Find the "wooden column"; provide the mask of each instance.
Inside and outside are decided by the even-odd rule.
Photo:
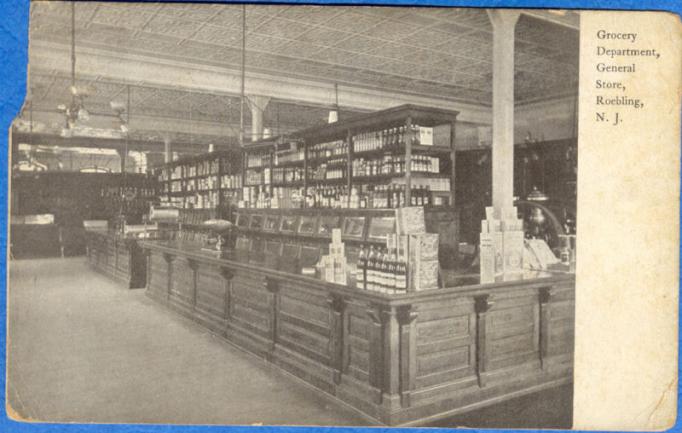
[[[188,259],[188,265],[191,270],[192,274],[191,285],[191,298],[192,310],[194,311],[196,310],[197,296],[197,273],[199,265],[196,260]]]
[[[513,155],[514,133],[514,46],[515,26],[521,12],[510,10],[489,10],[488,14],[493,30],[493,115],[492,174],[493,195],[492,204],[496,211],[513,206],[513,167],[514,159]]]
[[[227,323],[231,319],[232,315],[232,280],[234,277],[234,273],[231,269],[227,268],[221,268],[220,273],[224,280],[225,289],[224,292],[224,317]]]
[[[327,300],[330,310],[330,339],[329,350],[330,366],[334,369],[333,376],[334,382],[338,385],[341,381],[341,376],[344,369],[347,347],[345,343],[345,311],[346,303],[339,295],[330,295]]]
[[[377,308],[371,308],[366,311],[370,319],[368,341],[369,339],[369,355],[368,376],[369,384],[378,392],[375,396],[374,403],[381,404],[381,391],[383,387],[383,381],[384,379],[382,374],[383,362],[382,327],[383,329],[381,313]]]
[[[397,410],[400,405],[400,379],[399,370],[400,354],[399,350],[400,338],[400,333],[396,309],[392,307],[373,306],[367,312],[370,319],[369,346],[369,381],[371,386],[378,389],[379,393],[374,403],[381,404],[389,410]]]
[[[398,313],[398,320],[400,328],[400,359],[399,363],[400,377],[400,394],[401,406],[404,408],[411,406],[411,392],[415,389],[417,364],[416,353],[417,346],[415,322],[418,316],[417,312],[413,310],[412,306],[407,306],[400,309]]]
[[[173,267],[172,263],[176,258],[170,254],[164,253],[163,256],[168,265],[167,278],[166,287],[167,291],[166,295],[167,301],[170,301],[170,297],[172,289],[173,279]]]
[[[489,295],[483,295],[475,297],[476,327],[476,371],[479,387],[485,387],[485,378],[484,374],[488,368],[488,359],[489,353],[488,346],[489,338],[487,334],[487,316],[488,312],[492,306],[492,302]]]
[[[551,287],[545,287],[540,289],[538,298],[539,302],[539,352],[540,362],[543,369],[546,369],[546,360],[549,355],[550,337],[551,304],[551,298],[552,296]]]
[[[280,304],[281,300],[280,298],[278,281],[272,278],[265,277],[264,281],[264,285],[267,291],[272,294],[270,320],[270,332],[271,346],[269,355],[271,356],[275,349],[278,342]]]

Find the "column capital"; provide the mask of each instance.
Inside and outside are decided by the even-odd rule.
[[[493,27],[493,30],[501,30],[514,29],[517,22],[522,12],[511,9],[486,9],[486,11]]]
[[[246,94],[246,99],[250,109],[253,111],[258,109],[261,113],[265,110],[271,99],[272,98],[268,96]]]

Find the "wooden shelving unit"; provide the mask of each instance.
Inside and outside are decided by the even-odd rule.
[[[206,219],[222,217],[228,217],[232,208],[236,207],[237,203],[241,198],[243,181],[241,151],[236,150],[216,152],[180,159],[153,170],[160,186],[159,197],[160,206],[180,208],[186,224],[199,224]]]
[[[245,146],[244,179],[245,193],[243,205],[250,208],[301,208],[312,207],[335,208],[390,208],[410,205],[454,207],[455,152],[454,147],[455,125],[458,112],[408,105],[397,107],[299,131],[284,137],[261,141]],[[434,140],[435,127],[449,125],[449,135],[443,140]]]

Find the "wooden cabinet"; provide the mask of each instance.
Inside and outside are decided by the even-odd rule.
[[[142,242],[142,246],[148,253],[147,295],[199,323],[231,342],[261,357],[381,422],[390,425],[412,425],[476,408],[572,381],[575,280],[570,274],[482,285],[473,284],[396,296],[353,289],[300,275],[250,263],[235,256],[230,259],[219,258],[198,249],[179,249],[172,242]]]
[[[146,257],[136,241],[131,239],[124,239],[110,232],[86,231],[86,254],[89,265],[96,270],[125,284],[127,288],[133,289],[138,288],[144,288],[146,283]]]

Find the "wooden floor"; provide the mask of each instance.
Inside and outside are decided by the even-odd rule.
[[[16,417],[42,421],[210,424],[369,425],[369,421],[353,410],[296,379],[215,337],[203,328],[164,309],[146,297],[142,290],[130,290],[89,269],[82,258],[13,261],[10,265],[8,389],[8,401]],[[565,386],[437,422],[433,426],[444,427],[467,426],[471,427],[570,428],[572,397],[571,386]]]

